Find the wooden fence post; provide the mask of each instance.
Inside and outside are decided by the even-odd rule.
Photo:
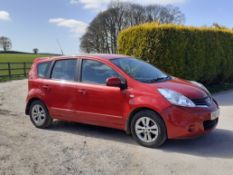
[[[8,74],[9,78],[12,78],[11,71],[11,65],[9,61],[8,64]]]
[[[24,71],[24,77],[28,76],[27,75],[26,68],[26,63],[24,61],[23,65]]]

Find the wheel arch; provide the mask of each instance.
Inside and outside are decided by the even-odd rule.
[[[32,98],[27,102],[25,112],[26,115],[29,115],[30,109],[30,107],[33,101],[38,101],[36,100],[43,102],[41,103],[46,104],[44,102],[43,100],[37,97],[34,97]],[[47,109],[47,106],[45,105],[46,107]]]

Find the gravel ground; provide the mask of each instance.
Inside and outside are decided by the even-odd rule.
[[[20,174],[24,175],[31,174],[92,174],[107,175],[111,174],[122,175],[136,174],[146,175],[155,174],[194,175],[199,174],[212,175],[216,174],[227,175],[232,175],[233,171],[233,91],[229,91],[215,95],[221,106],[221,118],[217,129],[211,133],[203,137],[197,139],[185,140],[170,140],[161,149],[150,149],[139,146],[132,139],[122,131],[73,123],[67,123],[60,121],[56,121],[51,129],[45,130],[36,129],[31,123],[28,117],[24,115],[26,93],[27,93],[27,80],[21,80],[4,83],[0,83],[0,174]]]

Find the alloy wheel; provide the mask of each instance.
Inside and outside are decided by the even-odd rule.
[[[142,117],[138,119],[135,124],[135,132],[138,138],[142,141],[148,143],[154,142],[158,137],[159,132],[158,131],[158,126],[155,121],[148,117]]]
[[[43,125],[46,119],[46,113],[44,109],[41,105],[37,104],[33,106],[32,111],[32,118],[36,125],[40,126]]]

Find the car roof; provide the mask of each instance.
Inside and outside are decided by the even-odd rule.
[[[46,57],[36,58],[34,61],[34,63],[43,62],[54,60],[64,59],[77,58],[89,58],[104,59],[111,60],[109,59],[124,58],[129,58],[130,56],[115,54],[87,54],[85,55],[68,56],[62,56]]]
[[[84,57],[96,57],[106,59],[111,59],[122,58],[126,58],[130,56],[115,54],[94,54],[92,55],[87,55]]]

